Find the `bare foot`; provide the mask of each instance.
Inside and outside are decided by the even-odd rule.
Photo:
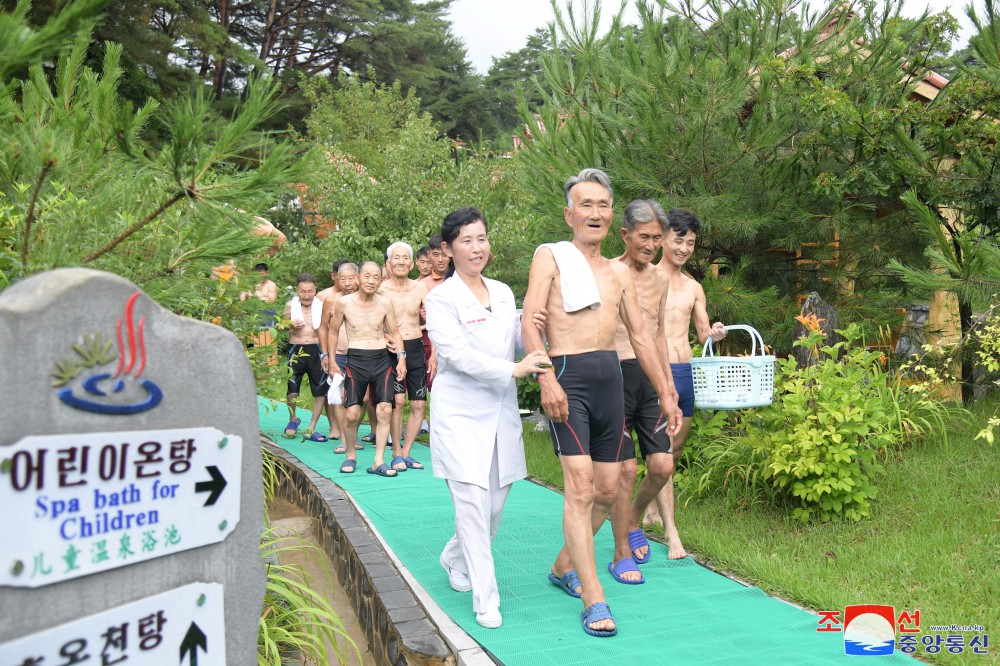
[[[613,619],[605,619],[603,620],[598,620],[588,623],[588,627],[592,630],[599,631],[612,631],[617,627]]]
[[[661,527],[663,526],[663,522],[656,505],[651,503],[647,509],[643,521],[643,527],[650,527],[654,526]]]
[[[673,560],[681,559],[687,556],[687,553],[680,540],[679,535],[674,534],[668,538],[668,546],[669,550],[668,559]]]

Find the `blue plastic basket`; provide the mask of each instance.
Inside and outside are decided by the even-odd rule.
[[[775,356],[766,354],[766,349],[760,333],[752,327],[744,325],[725,326],[726,331],[737,330],[747,331],[751,335],[752,347],[750,356],[714,356],[711,337],[706,341],[701,357],[691,359],[696,408],[710,410],[731,410],[771,405],[773,397]]]

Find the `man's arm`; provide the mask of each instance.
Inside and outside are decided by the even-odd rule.
[[[392,340],[397,358],[396,373],[398,382],[403,382],[406,375],[406,367],[405,352],[401,335],[398,329],[393,305],[390,299],[382,297],[382,301],[385,311],[384,326]]]
[[[704,290],[700,284],[695,283],[695,300],[692,315],[699,343],[704,345],[710,336],[714,342],[718,342],[725,338],[727,333],[722,322],[718,322],[710,325],[710,321],[707,311],[707,301]]]
[[[436,352],[433,341],[430,346],[430,353],[426,365],[426,372],[428,381],[432,383],[436,376],[438,367]],[[420,320],[426,325],[426,300],[429,294],[426,286],[422,281],[418,281],[418,288],[420,295]]]
[[[327,344],[327,348],[336,351],[337,338],[339,334],[340,329],[344,322],[344,298],[328,299],[333,302],[333,313],[329,321]],[[328,372],[333,375],[337,375],[342,374],[337,363],[329,363],[329,357],[326,357]],[[324,303],[324,310],[326,306]]]
[[[523,305],[521,333],[526,353],[541,351],[545,349],[541,333],[534,325],[524,325],[524,321],[533,321],[536,315],[544,311],[553,282],[556,276],[556,266],[554,258],[550,250],[543,248],[536,252],[531,263],[528,286]],[[552,421],[563,422],[568,418],[568,399],[553,373],[545,373],[538,376],[541,393],[542,408]]]
[[[336,340],[330,341],[329,337],[330,327],[330,321],[332,318],[336,303],[339,299],[333,296],[322,301],[321,323],[318,329],[319,346],[321,353],[321,364],[324,372],[329,373],[329,369],[331,350],[335,351],[336,347]]]
[[[623,266],[616,271],[623,284],[623,295],[619,308],[620,316],[626,328],[633,350],[642,369],[654,387],[659,398],[661,412],[669,420],[668,435],[675,435],[682,426],[681,412],[678,406],[678,397],[674,387],[669,365],[662,365],[662,357],[655,348],[653,341],[645,327],[634,284],[627,269]]]
[[[657,327],[654,338],[654,344],[663,366],[666,372],[670,372],[670,362],[666,331],[666,319],[667,301],[669,293],[669,281],[666,277],[661,275],[664,283],[663,293],[658,307],[657,316]],[[672,385],[673,383],[672,372],[668,377]]]

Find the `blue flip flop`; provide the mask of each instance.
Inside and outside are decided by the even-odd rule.
[[[339,471],[342,473],[353,473],[355,472],[357,460],[355,459],[346,459],[342,464]]]
[[[329,441],[327,437],[317,432],[312,432],[304,439],[307,441],[322,443]]]
[[[401,459],[403,459],[408,469],[415,469],[419,470],[424,469],[424,465],[410,456],[405,456]]]
[[[288,423],[284,429],[283,433],[283,437],[288,438],[293,438],[297,432],[299,426],[301,422],[301,419],[297,418]],[[289,430],[292,431],[291,434],[287,434]]]
[[[581,613],[581,619],[584,631],[590,635],[598,637],[609,637],[617,635],[617,626],[611,630],[604,630],[592,629],[589,625],[593,622],[609,619],[614,620],[607,602],[597,602],[586,608]]]
[[[396,470],[389,468],[384,462],[377,467],[369,468],[365,471],[370,474],[374,474],[385,477],[394,477],[398,475]]]
[[[639,580],[630,580],[621,576],[626,572],[640,572],[633,558],[629,556],[617,562],[608,562],[608,570],[619,583],[634,585],[643,584],[645,581],[641,574]]]
[[[407,470],[409,466],[403,456],[396,456],[391,459],[389,464],[397,473],[402,472]],[[397,464],[402,464],[405,466],[401,469],[396,467]]]
[[[554,573],[550,572],[548,578],[551,583],[561,589],[570,596],[576,598],[581,598],[581,594],[574,589],[581,584],[575,570],[571,569],[565,573],[562,577],[558,577]]]
[[[650,561],[651,554],[651,547],[642,529],[628,531],[628,540],[629,546],[632,552],[632,556],[636,564],[644,564]],[[643,558],[636,557],[635,550],[643,546],[647,547],[647,552]]]

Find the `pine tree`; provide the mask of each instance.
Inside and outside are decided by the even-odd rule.
[[[970,6],[968,13],[978,31],[969,42],[978,65],[968,63],[966,54],[958,54],[955,65],[959,73],[927,108],[932,122],[923,125],[918,132],[896,136],[906,148],[902,164],[914,187],[902,197],[909,212],[920,224],[927,239],[926,265],[893,261],[890,269],[910,286],[924,293],[943,291],[956,294],[963,345],[972,339],[974,308],[996,302],[1000,287],[1000,122],[1000,9],[993,0],[986,0],[982,18]],[[973,349],[960,348],[963,402],[971,403],[974,393]]]
[[[885,139],[924,120],[922,103],[911,98],[919,77],[907,76],[907,64],[922,42],[932,45],[925,32],[899,20],[898,8],[867,3],[850,13],[839,5],[822,14],[807,12],[803,4],[762,0],[712,1],[697,14],[668,13],[647,2],[637,2],[641,22],[635,27],[623,26],[620,13],[603,35],[596,15],[557,14],[558,37],[570,53],[551,52],[542,59],[547,97],[538,131],[525,103],[521,116],[531,135],[523,152],[523,184],[552,223],[539,234],[561,235],[562,181],[584,166],[603,166],[612,177],[620,210],[631,198],[658,198],[665,206],[692,209],[705,222],[692,272],[711,280],[710,264],[729,277],[724,292],[750,300],[751,294],[773,287],[775,298],[755,300],[762,309],[740,312],[740,318],[772,333],[791,333],[792,298],[815,289],[854,319],[892,316],[885,303],[898,297],[898,285],[886,277],[884,266],[889,258],[920,258],[925,240],[899,201],[906,181],[886,176],[900,173],[897,143]]]
[[[160,302],[190,314],[200,315],[205,302],[198,299],[213,265],[252,254],[268,243],[249,234],[254,215],[266,210],[291,182],[297,182],[308,169],[311,156],[257,128],[279,110],[278,87],[267,81],[252,82],[245,103],[229,118],[218,117],[203,93],[162,105],[151,100],[137,110],[119,96],[121,46],[106,44],[100,75],[84,65],[91,37],[85,32],[58,62],[51,82],[42,66],[31,66],[27,80],[6,86],[0,94],[0,133],[6,144],[0,162],[0,240],[7,281],[59,266],[86,266],[115,272],[137,283]],[[154,125],[165,140],[151,144],[145,137]]]

